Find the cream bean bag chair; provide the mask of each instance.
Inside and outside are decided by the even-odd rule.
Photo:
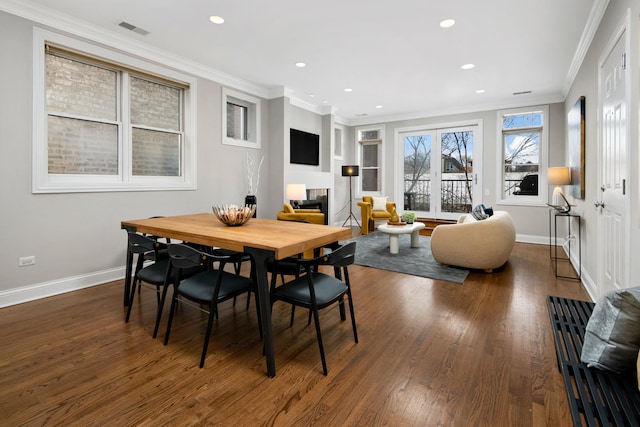
[[[456,224],[439,225],[433,230],[430,241],[432,254],[435,260],[442,264],[482,270],[490,272],[506,263],[511,253],[515,243],[515,228],[510,214],[505,211],[495,211],[493,215],[486,219],[476,220],[471,214],[463,214]]]

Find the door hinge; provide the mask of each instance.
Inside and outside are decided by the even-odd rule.
[[[622,179],[622,195],[626,195],[626,179]]]
[[[622,56],[622,70],[626,70],[626,53],[623,53]]]

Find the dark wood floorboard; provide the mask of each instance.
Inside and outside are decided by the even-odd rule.
[[[244,296],[234,308],[230,301],[223,304],[215,325],[204,370],[198,366],[207,315],[185,306],[178,311],[168,347],[163,345],[165,320],[159,338],[151,339],[156,306],[154,293],[146,288],[134,302],[131,321],[125,325],[121,281],[6,308],[0,310],[0,426],[78,425],[107,425],[355,426],[570,426],[571,420],[562,379],[556,367],[553,339],[544,298],[549,294],[581,299],[589,299],[579,282],[555,279],[547,245],[517,244],[508,264],[492,274],[473,271],[463,285],[357,266],[350,268],[360,343],[354,344],[350,322],[340,322],[337,307],[322,311],[321,318],[329,375],[323,377],[313,325],[307,326],[307,314],[300,309],[293,327],[289,328],[289,307],[276,303],[273,315],[277,378],[267,378],[254,305],[246,312]]]

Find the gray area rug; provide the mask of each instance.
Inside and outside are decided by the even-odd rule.
[[[355,264],[382,269],[418,276],[462,284],[470,271],[460,268],[443,266],[434,260],[430,250],[430,238],[426,236],[420,236],[420,248],[410,248],[410,234],[399,235],[399,254],[389,254],[389,239],[387,235],[377,231],[370,234],[358,237],[351,240],[357,242]]]

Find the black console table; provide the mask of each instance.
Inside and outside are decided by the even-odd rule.
[[[565,214],[554,209],[550,209],[549,216],[549,245],[550,257],[554,263],[554,271],[557,278],[577,280],[581,281],[581,216],[570,212]],[[578,268],[574,270],[577,276],[558,275],[558,261],[565,261],[570,263],[571,247],[577,243],[578,249]],[[567,249],[568,257],[558,256],[558,239],[557,230],[559,221],[566,221],[567,233]],[[573,219],[577,219],[577,235],[572,235],[572,227]]]

